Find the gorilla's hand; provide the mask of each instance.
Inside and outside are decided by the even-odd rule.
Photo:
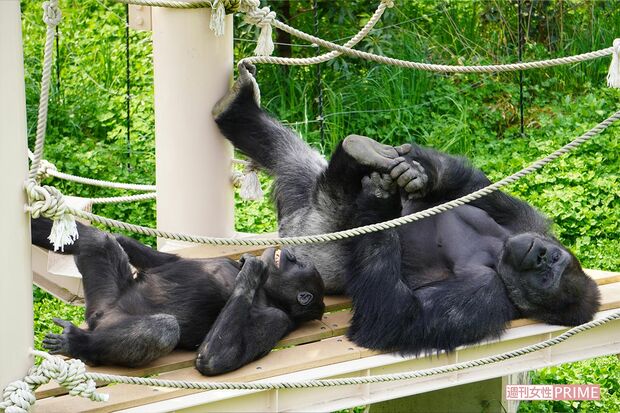
[[[390,176],[406,193],[406,199],[414,199],[423,197],[426,192],[426,186],[428,182],[428,176],[421,164],[413,160],[407,160],[403,157],[399,157],[393,160],[393,164],[390,171]]]
[[[268,276],[268,266],[259,258],[247,253],[242,255],[240,262],[242,263],[242,267],[236,278],[236,286],[245,290],[254,291],[264,284]]]
[[[381,199],[387,199],[396,193],[397,188],[393,179],[389,174],[381,174],[377,172],[372,172],[370,176],[364,176],[361,181],[362,185],[362,191],[368,196],[369,196]]]
[[[63,328],[63,332],[61,334],[47,333],[42,343],[43,347],[51,354],[57,354],[70,356],[69,339],[69,335],[74,327],[72,323],[68,321],[57,318],[53,318],[53,322]]]
[[[260,106],[259,98],[260,94],[255,78],[256,73],[256,69],[254,65],[242,61],[238,66],[238,77],[229,92],[220,100],[216,104],[212,110],[212,114],[216,118],[221,114],[226,111],[235,100],[242,90],[246,87],[252,88],[256,104]]]

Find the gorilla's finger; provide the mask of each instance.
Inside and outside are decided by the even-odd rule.
[[[408,163],[404,162],[397,165],[390,171],[390,175],[393,179],[398,180],[400,176],[411,169],[410,165]]]
[[[397,184],[402,188],[405,188],[411,181],[416,180],[417,177],[415,173],[409,169],[399,176],[397,180]]]
[[[412,150],[412,145],[407,143],[396,147],[395,148],[399,155],[404,155],[408,153]]]
[[[403,188],[406,192],[411,193],[417,192],[422,188],[424,184],[420,178],[415,178],[417,179],[412,180],[403,187]]]
[[[58,318],[53,318],[53,322],[57,325],[64,328],[70,328],[72,325],[72,323],[66,320],[65,320]]]

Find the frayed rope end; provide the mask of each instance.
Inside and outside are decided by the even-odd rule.
[[[257,174],[256,170],[250,170],[245,173],[243,177],[239,194],[242,199],[255,201],[260,200],[264,197],[264,193],[261,187],[260,181]]]
[[[75,220],[70,214],[65,214],[60,217],[53,220],[52,228],[48,239],[52,244],[55,252],[59,250],[64,251],[64,246],[73,244],[79,237]]]
[[[223,35],[225,30],[225,19],[226,11],[225,6],[222,0],[217,0],[213,2],[212,7],[210,23],[209,27],[215,34],[215,35],[219,37]]]
[[[613,46],[612,59],[607,77],[607,86],[614,88],[620,88],[620,39],[614,39]]]

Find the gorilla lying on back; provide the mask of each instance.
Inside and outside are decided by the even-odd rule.
[[[301,322],[321,318],[324,310],[322,281],[314,266],[299,264],[290,250],[269,248],[258,258],[246,253],[239,262],[227,258],[187,259],[154,250],[130,238],[119,235],[114,236],[78,223],[79,239],[72,245],[65,247],[65,254],[73,254],[83,279],[88,330],[82,329],[65,320],[53,320],[65,329],[61,334],[48,334],[42,344],[52,353],[78,358],[90,364],[109,364],[135,367],[143,365],[178,348],[199,351],[195,366],[204,375],[215,375],[234,370],[268,353],[280,339]],[[53,223],[47,218],[32,219],[32,243],[52,251],[48,238]],[[137,276],[133,277],[131,265],[137,270]]]
[[[393,229],[337,242],[293,247],[298,258],[314,263],[324,280],[328,294],[345,292],[352,297],[354,313],[348,335],[356,344],[373,349],[414,353],[430,349],[445,350],[499,336],[510,320],[523,317],[560,325],[576,325],[591,320],[600,305],[597,284],[582,271],[579,261],[550,233],[550,223],[530,205],[501,192],[496,192],[481,199],[435,216]],[[326,233],[378,222],[423,210],[479,189],[491,183],[482,172],[473,168],[463,159],[409,144],[394,148],[360,136],[350,135],[337,148],[328,163],[293,133],[261,110],[254,98],[253,66],[239,66],[239,78],[229,93],[213,110],[216,121],[225,137],[275,178],[274,195],[278,213],[280,234],[284,236]]]

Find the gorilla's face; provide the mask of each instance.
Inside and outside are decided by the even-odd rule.
[[[524,316],[555,324],[576,325],[591,320],[599,305],[599,293],[596,283],[584,273],[578,260],[555,239],[534,233],[524,233],[508,238],[505,243],[498,267],[499,273],[507,288],[510,298]]]
[[[570,253],[559,244],[548,239],[543,238],[539,235],[526,233],[515,236],[508,239],[505,246],[505,255],[504,259],[511,268],[518,272],[522,283],[527,285],[527,287],[552,294],[560,288],[562,277],[569,264],[575,259]]]
[[[322,278],[312,263],[299,261],[289,248],[268,248],[261,256],[262,261],[267,263],[269,274],[264,286],[269,297],[275,301],[297,321],[305,321],[315,319],[321,319],[325,308],[323,301],[324,293],[324,286]]]

